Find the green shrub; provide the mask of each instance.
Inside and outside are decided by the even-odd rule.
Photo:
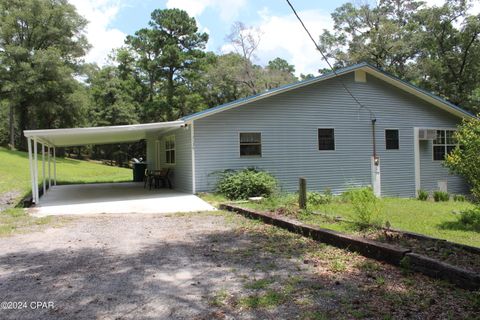
[[[359,188],[353,188],[348,190],[342,195],[344,199],[352,204],[356,217],[355,221],[359,226],[364,227],[371,225],[379,225],[380,202],[373,192],[372,188],[368,187],[363,187]]]
[[[450,196],[449,195],[447,192],[439,191],[435,191],[433,194],[433,199],[434,197],[435,202],[444,202],[449,201]]]
[[[421,189],[419,190],[418,191],[417,199],[422,201],[426,201],[428,199],[429,195],[430,194],[426,191]]]
[[[467,228],[470,229],[477,231],[480,231],[480,207],[478,207],[471,209],[463,211],[462,211],[460,217],[459,215],[458,222],[460,223]]]
[[[465,118],[454,135],[457,144],[461,146],[461,148],[456,148],[445,157],[444,165],[453,173],[461,175],[464,177],[472,188],[471,191],[473,196],[476,201],[480,202],[480,119],[480,114],[476,117],[469,117]]]
[[[466,197],[463,195],[457,194],[453,196],[453,200],[456,202],[464,202],[466,201]]]
[[[307,200],[308,204],[315,206],[327,204],[331,203],[333,198],[331,191],[326,190],[326,192],[322,194],[323,193],[315,192],[309,192],[307,195]]]
[[[271,174],[254,169],[249,168],[238,171],[227,171],[223,173],[217,183],[216,191],[231,200],[246,199],[250,197],[255,197],[260,196],[267,197],[274,193],[277,189],[277,181]]]

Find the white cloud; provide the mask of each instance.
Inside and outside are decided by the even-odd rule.
[[[92,46],[85,59],[88,62],[93,62],[103,66],[106,63],[108,55],[110,54],[112,49],[117,48],[123,45],[126,34],[119,30],[109,26],[111,22],[115,19],[119,11],[122,7],[122,0],[69,0],[69,2],[75,6],[79,14],[86,18],[89,22],[86,28],[86,34],[89,42]]]
[[[257,27],[261,30],[262,34],[259,46],[256,53],[258,59],[257,63],[264,65],[270,60],[279,57],[286,59],[289,63],[295,65],[297,75],[310,73],[317,74],[318,69],[327,66],[321,56],[295,16],[292,13],[284,16],[278,16],[272,15],[268,10],[264,9],[258,13],[262,18],[259,24],[252,27]],[[316,41],[324,29],[333,29],[333,23],[330,14],[315,10],[305,10],[298,13]],[[221,47],[221,52],[229,52],[234,50],[231,45],[227,44]]]
[[[166,4],[166,8],[177,8],[185,10],[189,15],[198,18],[209,6],[219,12],[220,18],[224,21],[230,21],[235,18],[238,14],[239,10],[247,4],[247,0],[168,0]]]

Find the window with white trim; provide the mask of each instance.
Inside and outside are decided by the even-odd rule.
[[[165,159],[166,164],[175,164],[175,135],[170,135],[165,138]]]
[[[240,156],[256,156],[261,157],[262,153],[261,140],[261,133],[257,132],[243,132],[241,133],[240,134]]]
[[[446,155],[450,153],[457,145],[456,139],[454,137],[455,130],[437,130],[437,135],[435,140],[433,140],[433,161],[441,161],[445,160]]]

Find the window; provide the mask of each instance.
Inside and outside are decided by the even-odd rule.
[[[437,130],[437,135],[435,140],[433,140],[433,160],[438,161],[443,161],[446,155],[450,153],[457,145],[456,140],[454,137],[455,130]]]
[[[255,132],[252,132],[248,133],[240,133],[240,156],[260,156],[262,155],[261,140],[261,133]]]
[[[385,132],[385,137],[386,149],[389,150],[398,150],[399,148],[399,130],[395,129],[386,129]]]
[[[326,129],[322,128],[323,129],[318,129],[318,146],[319,150],[335,150],[334,131],[334,129],[328,128],[330,129]]]
[[[170,135],[165,138],[165,150],[166,160],[165,160],[167,164],[175,164],[175,137],[174,135]]]

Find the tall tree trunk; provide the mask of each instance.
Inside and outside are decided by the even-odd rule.
[[[171,67],[167,77],[167,121],[171,121],[174,120],[173,117],[173,110],[174,106],[173,106],[174,86],[173,78],[174,74],[174,72]]]
[[[14,150],[15,148],[15,131],[14,106],[11,102],[9,105],[9,122],[10,140],[10,146],[11,150]]]
[[[26,151],[27,143],[26,137],[24,135],[24,130],[27,130],[29,126],[28,115],[28,108],[25,102],[20,102],[19,107],[19,126],[20,134],[19,149]]]

